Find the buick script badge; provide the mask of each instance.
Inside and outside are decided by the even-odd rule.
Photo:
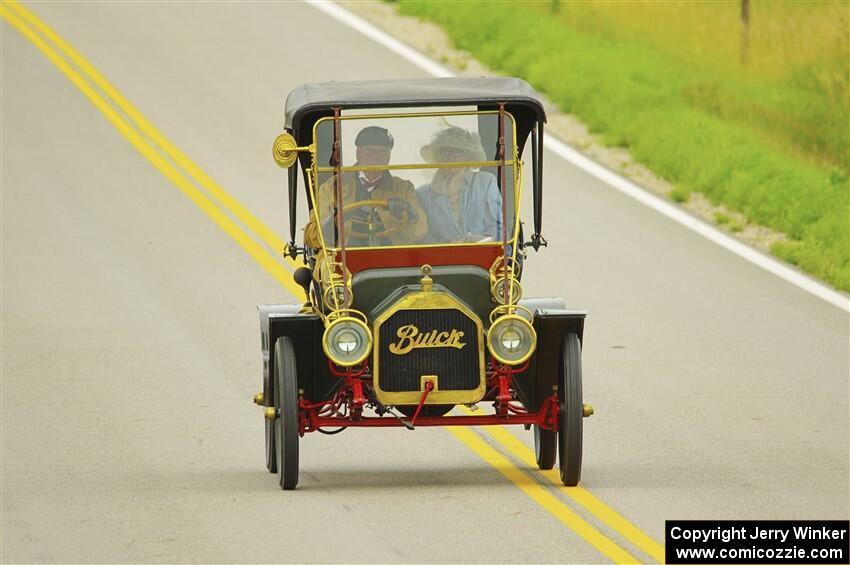
[[[389,351],[397,355],[404,355],[417,348],[425,348],[452,347],[457,349],[461,349],[467,344],[461,341],[465,332],[453,329],[451,332],[434,330],[427,333],[421,333],[416,326],[411,324],[400,327],[397,332],[398,342],[389,344]]]

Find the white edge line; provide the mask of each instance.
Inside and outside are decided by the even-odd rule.
[[[406,59],[429,74],[436,77],[452,77],[456,74],[442,66],[363,19],[340,6],[327,0],[307,0],[307,3],[344,24],[368,37]]]
[[[545,145],[559,156],[624,194],[647,206],[731,252],[815,296],[850,313],[850,300],[845,296],[749,246],[691,215],[675,205],[649,192],[638,185],[620,176],[558,140],[546,134]]]
[[[799,272],[776,259],[762,253],[689,214],[678,207],[608,169],[546,133],[545,146],[558,156],[615,189],[744,259],[809,293],[845,311],[850,313],[850,298],[839,292]],[[454,73],[339,5],[327,0],[306,0],[310,5],[375,41],[435,77],[454,77]]]

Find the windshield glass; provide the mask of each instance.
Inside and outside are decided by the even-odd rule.
[[[513,237],[517,183],[514,164],[514,121],[508,113],[504,115],[505,168],[503,188],[500,183],[498,162],[499,112],[446,112],[438,113],[384,116],[346,115],[339,122],[341,175],[337,179],[334,158],[335,121],[330,118],[318,121],[315,128],[317,155],[313,186],[315,202],[325,246],[336,248],[344,235],[346,248],[445,244],[492,245],[501,243],[505,224],[509,241]],[[337,208],[343,219],[342,235],[335,227],[334,198],[338,183],[343,200]],[[503,218],[502,199],[507,203],[506,218]]]

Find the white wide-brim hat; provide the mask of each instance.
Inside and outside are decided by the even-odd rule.
[[[444,147],[448,147],[463,150],[467,152],[469,156],[466,160],[471,162],[487,160],[479,135],[459,127],[452,127],[437,132],[433,137],[431,142],[421,148],[420,154],[426,163],[438,163],[437,153],[439,148]]]

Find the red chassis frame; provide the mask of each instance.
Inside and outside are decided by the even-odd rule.
[[[481,401],[493,401],[496,413],[491,415],[471,416],[420,416],[420,412],[433,385],[427,382],[414,415],[407,424],[395,417],[366,417],[362,415],[363,407],[371,401],[364,395],[364,385],[371,385],[372,379],[367,361],[357,369],[349,368],[342,371],[329,361],[330,372],[344,380],[331,400],[312,404],[303,398],[299,399],[300,436],[324,428],[440,426],[499,425],[537,425],[546,430],[558,431],[559,400],[555,393],[546,398],[537,412],[529,412],[513,398],[511,387],[514,375],[521,373],[527,368],[528,362],[517,368],[491,364],[486,376],[487,391]]]

